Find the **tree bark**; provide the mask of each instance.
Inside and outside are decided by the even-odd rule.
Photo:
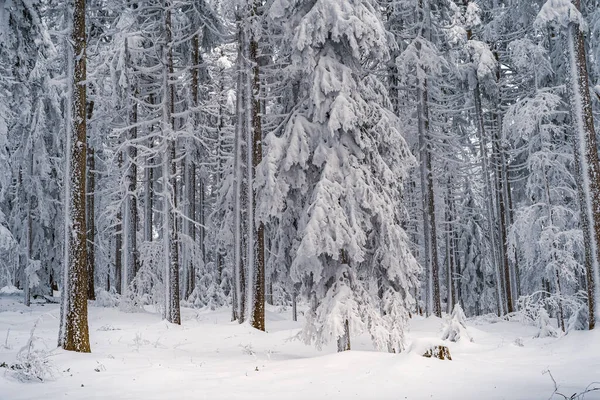
[[[584,238],[588,238],[591,262],[586,264],[586,275],[589,309],[589,328],[594,329],[598,311],[597,303],[598,297],[598,268],[600,256],[600,168],[589,87],[585,43],[583,33],[579,24],[571,23],[568,28],[567,41],[567,51],[570,68],[569,91],[570,98],[571,114],[576,134],[575,147],[575,153],[578,158],[582,189],[580,194],[582,214],[586,214],[588,232],[584,232]],[[573,4],[580,10],[580,0],[573,0]]]
[[[123,294],[122,287],[123,289],[123,243],[122,208],[120,207],[118,212],[116,216],[115,233],[115,266],[114,283],[117,294]],[[119,153],[118,158],[118,165],[120,170],[122,164],[122,153]]]
[[[252,32],[249,47],[249,57],[252,64],[252,84],[251,89],[252,93],[251,104],[252,132],[252,165],[248,167],[252,169],[250,182],[252,186],[248,188],[249,192],[252,197],[252,207],[255,207],[256,192],[254,187],[254,178],[256,169],[262,160],[262,119],[260,95],[261,91],[260,82],[260,75],[258,55],[258,42]],[[255,244],[250,242],[250,246],[255,246],[256,254],[248,261],[254,263],[252,282],[251,290],[255,291],[252,297],[252,312],[251,323],[254,328],[265,331],[265,256],[264,233],[264,226],[261,222],[256,228],[254,209],[248,214],[252,216],[249,222],[249,229],[255,230]],[[253,7],[252,16],[257,15],[257,4],[255,0]]]
[[[63,313],[62,336],[59,344],[66,350],[81,352],[90,352],[87,307],[87,266],[86,215],[85,211],[86,197],[86,151],[87,147],[86,126],[86,43],[85,0],[74,0],[73,25],[72,35],[73,55],[72,116],[72,121],[68,121],[72,126],[68,143],[69,159],[67,173],[64,179],[69,182],[67,186],[66,212],[68,224],[65,228],[66,244],[65,276],[62,301]]]
[[[126,194],[124,216],[125,228],[123,233],[125,238],[124,254],[124,264],[123,268],[124,274],[122,293],[126,293],[131,283],[137,272],[138,268],[137,231],[137,221],[138,217],[137,204],[137,148],[134,143],[138,135],[137,127],[138,117],[138,110],[137,99],[138,91],[136,86],[130,83],[130,89],[133,93],[133,104],[129,104],[129,119],[131,127],[128,131],[128,143],[125,149],[125,178]],[[131,59],[126,41],[125,47],[128,66],[132,67]]]
[[[163,135],[165,142],[165,151],[162,168],[163,172],[162,180],[163,190],[163,234],[166,270],[165,288],[166,298],[165,316],[168,322],[181,325],[179,297],[179,262],[177,232],[175,219],[176,217],[175,210],[177,206],[177,167],[174,161],[176,157],[175,139],[171,137],[175,130],[175,121],[173,117],[175,94],[173,84],[172,25],[171,14],[172,2],[167,0],[165,4],[165,34],[166,40],[164,49],[165,63],[163,82],[164,89],[163,108]]]
[[[350,338],[349,325],[349,321],[345,319],[344,324],[344,332],[337,340],[337,351],[340,352],[347,351],[351,350]]]

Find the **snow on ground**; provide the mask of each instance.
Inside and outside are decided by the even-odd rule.
[[[567,395],[584,390],[588,384],[600,380],[600,332],[575,332],[561,338],[532,339],[537,329],[515,322],[469,324],[469,331],[475,342],[447,343],[454,361],[423,358],[416,352],[393,354],[372,352],[368,337],[353,338],[353,351],[337,354],[333,345],[320,352],[293,339],[301,323],[291,322],[289,313],[270,307],[267,317],[268,333],[256,331],[248,326],[230,322],[230,311],[182,309],[183,323],[181,327],[166,323],[155,312],[125,313],[113,308],[89,307],[89,318],[92,354],[79,354],[56,349],[59,309],[57,304],[34,304],[28,309],[16,295],[0,295],[0,363],[13,364],[17,353],[27,342],[34,323],[39,320],[35,334],[49,349],[57,371],[55,377],[44,382],[22,382],[8,369],[0,367],[0,400],[54,399],[245,399],[312,399],[375,399],[549,399],[555,390],[552,380],[544,371],[549,369],[559,385],[559,391]],[[441,319],[413,318],[409,340],[416,343],[440,342]],[[600,399],[600,392],[586,394],[585,399]],[[522,347],[515,343],[516,338],[522,338]]]

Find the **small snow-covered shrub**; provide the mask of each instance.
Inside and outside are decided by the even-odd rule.
[[[99,331],[110,331],[121,330],[120,328],[116,328],[112,325],[108,324],[106,325],[104,325],[97,329]]]
[[[562,314],[565,318],[565,322],[569,330],[578,329],[587,329],[587,298],[585,293],[581,291],[571,295],[560,295],[543,291],[538,291],[529,295],[520,297],[518,301],[518,311],[514,313],[511,319],[531,325],[538,326],[538,322],[540,310],[543,309],[558,317]]]
[[[16,357],[16,363],[8,367],[10,370],[14,371],[14,376],[21,381],[40,381],[42,382],[55,376],[57,370],[50,358],[50,354],[45,345],[39,337],[35,336],[35,330],[40,319],[38,319],[31,330],[30,336],[25,346],[21,348]]]
[[[472,342],[473,340],[470,336],[467,331],[466,322],[466,317],[460,305],[456,304],[450,316],[447,315],[445,318],[443,330],[442,335],[442,340],[449,340],[453,342],[459,342],[462,338]]]
[[[119,305],[120,301],[120,295],[113,291],[109,292],[103,289],[101,289],[96,291],[96,299],[93,304],[97,307],[115,307]]]
[[[536,324],[538,328],[538,332],[534,338],[553,337],[558,337],[558,333],[557,329],[552,326],[550,318],[547,312],[543,307],[539,311],[538,316],[536,320]]]
[[[129,287],[124,294],[120,297],[119,309],[124,312],[131,313],[139,312],[143,311],[144,299],[131,287]]]
[[[589,330],[589,310],[587,304],[582,304],[580,308],[569,317],[567,324],[567,332],[575,330]]]

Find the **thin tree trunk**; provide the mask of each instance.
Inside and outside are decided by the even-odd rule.
[[[243,42],[244,38],[243,29],[241,22],[238,17],[238,35],[237,86],[236,109],[237,120],[236,120],[233,155],[234,159],[234,225],[233,229],[234,233],[234,272],[235,290],[233,291],[234,319],[237,319],[239,323],[243,323],[245,319],[245,285],[244,268],[242,224],[242,200],[245,192],[243,183],[244,179],[242,165],[242,148],[244,132],[244,108],[243,106],[245,89],[244,80],[244,65]]]
[[[138,106],[134,98],[134,103],[131,109],[130,116],[130,120],[132,127],[129,131],[129,139],[130,143],[126,151],[127,162],[125,163],[126,167],[126,185],[127,191],[126,196],[124,217],[125,221],[126,229],[124,229],[125,244],[124,249],[124,277],[122,284],[125,290],[121,291],[125,293],[137,273],[138,267],[137,232],[137,196],[136,192],[137,188],[137,147],[131,143],[137,139]],[[137,89],[134,89],[134,95],[137,95]]]
[[[448,293],[447,300],[447,312],[451,313],[456,302],[456,289],[454,284],[455,268],[454,230],[453,223],[454,225],[454,216],[451,204],[453,201],[453,194],[451,186],[452,184],[450,178],[448,181],[448,187],[446,203],[446,221],[447,225],[446,240],[447,278],[447,289]]]
[[[423,222],[423,243],[425,274],[425,308],[426,316],[430,316],[432,312],[432,283],[431,240],[430,223],[428,203],[427,177],[426,158],[427,147],[425,133],[424,113],[423,109],[424,105],[422,91],[419,87],[418,90],[417,114],[419,119],[418,127],[419,131],[420,175]]]
[[[439,292],[439,269],[437,249],[437,237],[435,219],[435,201],[434,196],[431,157],[431,146],[429,142],[429,129],[427,96],[427,82],[425,81],[422,88],[418,88],[417,94],[418,96],[417,111],[419,122],[419,140],[420,154],[421,188],[423,203],[423,223],[424,245],[426,272],[426,312],[428,317],[431,313],[441,318],[441,306]]]
[[[95,153],[92,145],[88,141],[87,166],[87,192],[86,213],[87,235],[87,249],[88,255],[87,259],[88,277],[88,288],[87,290],[88,300],[95,300],[95,172]],[[94,101],[90,101],[87,110],[87,118],[88,122],[92,119],[94,107]]]
[[[25,280],[23,289],[24,291],[24,305],[28,307],[30,306],[31,295],[29,274],[27,270],[32,260],[33,231],[33,221],[32,217],[33,203],[31,192],[27,197],[27,224],[26,243],[27,247],[26,251],[25,274]],[[32,148],[29,157],[28,176],[31,182],[33,174],[33,157],[34,151],[32,142]]]
[[[486,148],[485,131],[483,119],[483,112],[481,106],[481,96],[478,84],[473,91],[473,95],[475,106],[475,115],[476,119],[483,178],[484,180],[484,195],[486,203],[486,210],[490,237],[491,259],[494,272],[495,270],[498,313],[499,316],[504,314],[503,300],[502,279],[498,262],[496,239],[493,213],[494,207],[492,195],[492,186],[490,180],[487,150]]]
[[[292,319],[293,321],[297,321],[297,293],[295,287],[292,293]]]
[[[152,157],[146,157],[146,165],[144,171],[144,240],[150,243],[153,239],[153,199],[154,195],[153,182],[154,178],[153,173]],[[150,139],[148,146],[151,150],[153,147],[153,139]],[[152,104],[152,97],[150,101]]]
[[[175,139],[171,137],[175,130],[175,121],[173,117],[175,96],[173,84],[172,28],[171,13],[172,1],[165,1],[165,25],[166,41],[164,50],[165,64],[163,81],[164,89],[163,107],[165,151],[162,168],[163,174],[162,178],[163,192],[163,234],[166,269],[165,273],[166,277],[165,284],[166,299],[165,316],[168,322],[181,325],[179,297],[179,262],[177,232],[175,219],[176,217],[175,210],[177,206],[177,182],[176,178],[177,168],[175,161],[176,155]]]
[[[255,242],[250,242],[248,246],[250,250],[248,262],[254,264],[252,270],[254,274],[251,277],[252,283],[249,289],[253,292],[251,297],[252,303],[251,323],[254,328],[265,331],[265,263],[264,226],[261,222],[257,228],[254,217],[256,192],[254,188],[254,178],[256,169],[262,160],[262,122],[260,92],[260,73],[258,59],[258,42],[252,32],[249,47],[249,60],[252,65],[252,74],[247,77],[253,79],[248,90],[252,92],[251,101],[251,110],[250,114],[252,121],[252,144],[248,143],[252,150],[251,163],[248,167],[250,171],[248,175],[251,183],[248,189],[250,203],[248,213],[249,217],[249,231],[252,231]],[[252,12],[253,17],[257,14],[257,4],[255,0]]]
[[[500,259],[504,276],[505,287],[506,309],[508,313],[514,312],[512,293],[512,288],[507,241],[507,230],[506,219],[507,213],[504,193],[505,191],[504,186],[503,165],[504,159],[501,148],[499,132],[501,129],[500,117],[496,115],[498,122],[495,137],[493,143],[494,151],[496,155],[495,159],[496,163],[496,171],[495,178],[496,182],[497,204],[499,229],[499,247]]]

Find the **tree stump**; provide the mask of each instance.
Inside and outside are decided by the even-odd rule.
[[[423,355],[423,357],[432,358],[437,358],[441,360],[452,360],[449,349],[447,346],[439,345],[435,345],[427,350]]]

